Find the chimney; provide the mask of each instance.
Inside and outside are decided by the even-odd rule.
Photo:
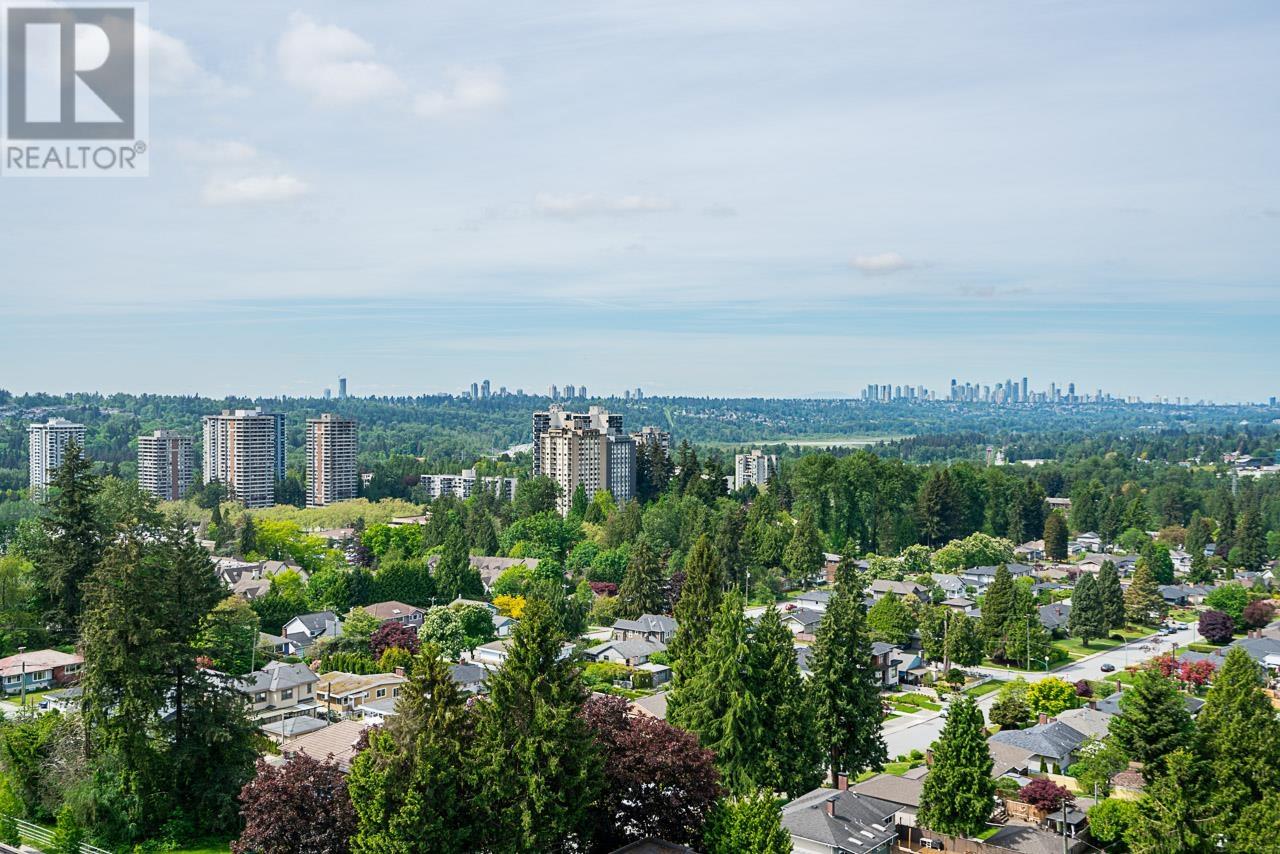
[[[1087,703],[1087,708],[1091,709],[1096,711],[1098,707],[1097,700],[1089,700]]]
[[[836,817],[835,805],[839,798],[839,795],[830,795],[825,801],[824,808],[827,815],[831,817]]]
[[[401,666],[394,667],[394,674],[399,677],[405,677],[405,668]]]
[[[1038,723],[1041,725],[1047,724],[1049,721],[1049,717],[1046,713],[1042,712],[1038,716]]]
[[[837,774],[837,789],[841,791],[846,791],[848,788],[848,775],[842,772]]]

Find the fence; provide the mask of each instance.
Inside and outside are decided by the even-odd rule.
[[[54,842],[54,833],[50,829],[19,819],[15,819],[16,824],[25,841],[41,846],[51,847]],[[112,852],[82,842],[80,849],[81,854],[112,854]]]

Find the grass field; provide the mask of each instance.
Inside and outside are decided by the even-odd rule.
[[[1150,635],[1151,631],[1147,629],[1139,629],[1127,628],[1114,633],[1120,635],[1126,640],[1118,641],[1107,638],[1098,638],[1091,640],[1087,648],[1079,638],[1068,638],[1060,640],[1054,642],[1054,646],[1064,651],[1072,661],[1116,648],[1132,641]]]
[[[1199,613],[1190,609],[1176,609],[1169,612],[1169,618],[1182,623],[1193,623],[1198,622],[1199,617]]]
[[[993,679],[972,688],[967,689],[963,692],[974,698],[981,697],[999,690],[1002,685],[1006,684],[1006,680]]]

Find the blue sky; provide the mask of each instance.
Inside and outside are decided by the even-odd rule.
[[[641,385],[650,393],[848,396],[872,381],[944,386],[952,376],[986,383],[1017,375],[1127,394],[1257,399],[1279,392],[1280,250],[1280,8],[1273,3],[1085,2],[936,3],[792,2],[287,3],[152,4],[151,178],[0,182],[0,388],[308,395],[348,375],[353,393],[457,391],[477,379],[532,390],[573,382],[603,393]]]

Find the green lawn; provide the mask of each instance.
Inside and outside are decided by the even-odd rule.
[[[173,854],[227,854],[230,850],[229,842],[223,841],[204,841],[206,842],[194,843],[191,846],[174,849]]]
[[[975,837],[979,840],[984,841],[995,835],[1001,828],[1000,824],[989,827],[980,833]]]
[[[1169,612],[1169,618],[1182,623],[1193,623],[1198,622],[1199,617],[1199,613],[1190,609],[1176,609]]]
[[[1002,685],[1006,684],[1006,680],[993,679],[972,688],[966,689],[964,693],[976,698],[999,690]]]
[[[1125,643],[1150,635],[1151,631],[1146,629],[1138,630],[1128,628],[1114,632],[1124,637],[1125,641],[1117,641],[1110,638],[1094,638],[1086,647],[1079,638],[1073,637],[1055,641],[1054,646],[1067,654],[1071,660],[1075,660],[1120,647]]]
[[[1133,675],[1127,671],[1122,670],[1109,674],[1105,677],[1107,681],[1112,681],[1118,683],[1129,684],[1133,684]]]
[[[902,762],[890,762],[885,764],[884,768],[884,772],[895,776],[902,776],[910,770],[924,764],[924,760],[911,760]]]

